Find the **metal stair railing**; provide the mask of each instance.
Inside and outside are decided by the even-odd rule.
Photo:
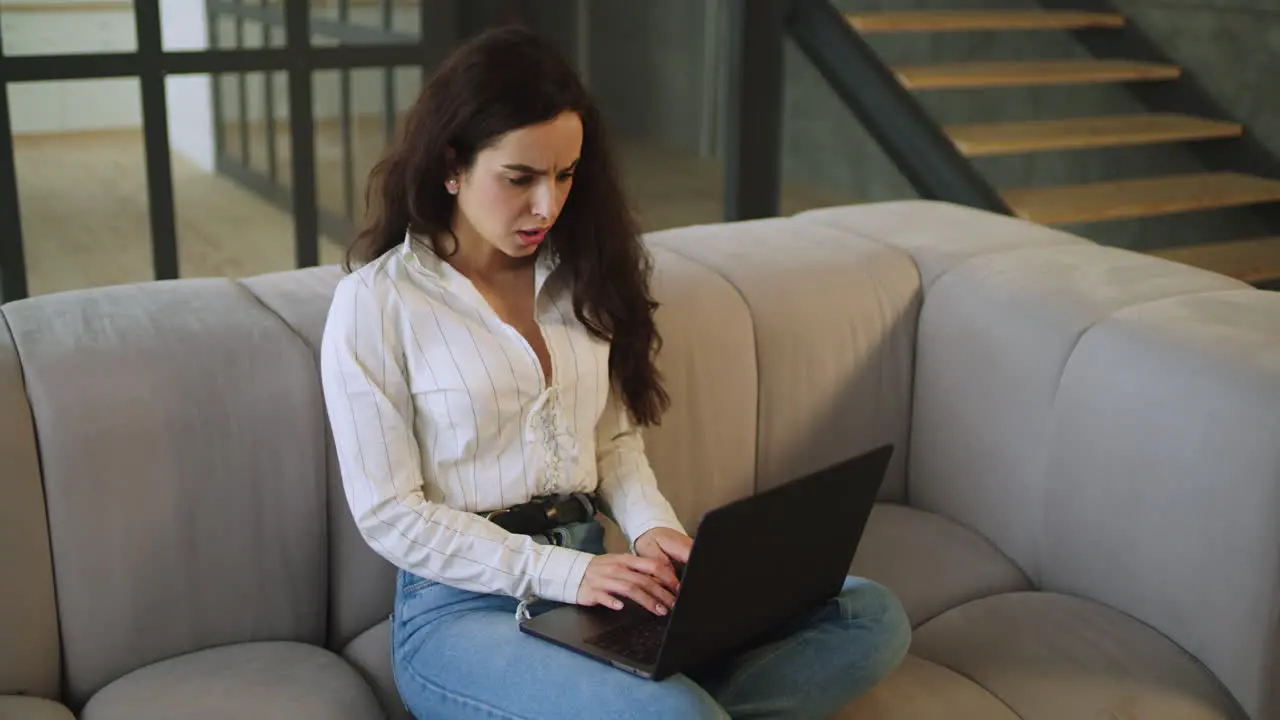
[[[725,189],[725,220],[739,220],[777,215],[779,211],[783,88],[783,41],[788,34],[922,198],[961,204],[1003,214],[1014,214],[1000,195],[961,153],[911,93],[899,81],[865,40],[858,35],[828,0],[736,0],[729,5],[729,100]]]

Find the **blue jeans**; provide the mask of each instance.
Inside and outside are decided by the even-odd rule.
[[[405,706],[419,719],[472,718],[532,719],[537,718],[679,719],[684,718],[826,718],[880,681],[900,662],[909,647],[911,627],[899,601],[885,588],[869,580],[849,577],[841,594],[776,639],[699,671],[695,678],[681,673],[659,682],[639,678],[520,632],[515,615],[519,602],[512,597],[466,591],[400,571],[392,623],[393,668],[398,689]],[[598,554],[603,551],[603,530],[596,521],[558,528],[551,536],[537,539]],[[537,601],[527,606],[531,616],[555,608],[555,602]]]

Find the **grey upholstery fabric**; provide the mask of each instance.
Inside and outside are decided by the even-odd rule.
[[[913,655],[908,655],[900,666],[885,680],[845,707],[833,720],[1021,720],[1021,718],[989,692],[963,675]]]
[[[75,720],[74,716],[69,709],[58,703],[43,698],[0,695],[0,720]]]
[[[1092,328],[1080,341],[1063,375],[1055,409],[1043,526],[1045,587],[1089,596],[1140,618],[1194,653],[1225,682],[1255,718],[1280,717],[1275,691],[1280,663],[1280,428],[1280,294],[1248,290],[1177,297],[1126,309]]]
[[[1090,245],[1090,241],[1073,234],[1048,228],[1017,218],[999,215],[941,202],[914,200],[898,201],[816,209],[796,214],[793,221],[821,226],[862,237],[907,252],[917,266],[922,287],[927,289],[946,272],[972,259],[1005,251],[1066,245]]]
[[[32,418],[17,352],[4,317],[0,313],[0,456],[4,468],[0,475],[0,694],[21,693],[50,698],[58,698],[60,675],[58,630],[48,529]]]
[[[330,597],[327,647],[336,651],[389,613],[393,604],[395,568],[372,550],[360,535],[347,505],[326,415],[320,419],[326,427],[328,556]],[[342,276],[342,270],[334,265],[246,278],[241,283],[270,310],[279,316],[312,349],[315,365],[311,372],[318,386],[319,347],[334,288]]]
[[[654,318],[665,344],[658,361],[672,404],[659,427],[645,429],[646,450],[660,487],[686,528],[693,532],[704,513],[717,506],[751,494],[755,488],[756,412],[757,400],[755,344],[749,312],[733,288],[713,272],[670,251],[654,247],[653,296],[661,305]]]
[[[342,652],[343,658],[356,668],[373,690],[389,720],[413,720],[412,716],[405,707],[400,697],[396,685],[391,660],[390,620],[384,620],[356,638]]]
[[[765,489],[888,441],[897,446],[881,497],[892,500],[903,499],[911,393],[911,371],[919,293],[918,275],[910,259],[901,252],[837,231],[779,218],[722,226],[701,226],[651,234],[650,243],[677,252],[714,270],[734,285],[752,312],[759,379],[757,488]],[[803,292],[797,292],[796,278],[803,278]]]
[[[1227,692],[1192,657],[1148,626],[1095,602],[1059,594],[1034,592],[1005,594],[978,600],[947,612],[916,630],[911,652],[957,672],[985,687],[1021,717],[1036,720],[1077,720],[1081,718],[1145,718],[1164,720],[1203,720],[1246,717]]]
[[[322,266],[267,274],[243,279],[238,282],[253,294],[261,303],[287,323],[315,353],[318,361],[319,346],[334,290],[344,273],[339,266]]]
[[[1123,308],[1172,296],[1239,287],[1235,280],[1123,251],[1089,245],[1065,245],[1005,252],[972,259],[939,277],[927,295],[920,316],[909,498],[914,506],[946,515],[984,534],[1037,582],[1041,572],[1041,542],[1047,485],[1045,466],[1050,444],[1053,405],[1063,370],[1077,342],[1088,329]]]
[[[306,644],[287,642],[262,642],[237,644],[200,651],[143,667],[108,685],[92,698],[81,715],[81,720],[345,720],[380,720],[385,716],[369,687],[352,667],[327,650]]]
[[[917,627],[911,658],[884,683],[846,709],[846,718],[1118,718],[1176,720],[1280,717],[1280,501],[1280,299],[1223,277],[1117,250],[1017,220],[934,203],[904,202],[816,211],[794,218],[692,228],[650,235],[671,413],[645,436],[660,483],[692,530],[705,510],[883,441],[899,445],[889,484],[851,569],[896,589]],[[315,356],[338,269],[329,267],[231,281],[189,280],[44,296],[2,308],[14,342],[0,329],[0,701],[0,715],[65,720],[70,714],[56,702],[2,696],[15,685],[85,710],[84,718],[407,718],[391,677],[388,630],[393,571],[355,533],[331,459]],[[57,608],[67,695],[59,699]],[[40,544],[43,488],[51,543]]]
[[[22,360],[40,440],[62,635],[68,703],[75,710],[98,688],[142,664],[215,645],[264,638],[322,641],[324,629],[324,437],[321,405],[311,354],[292,332],[235,284],[220,280],[188,280],[45,296],[10,304],[5,309]]]
[[[902,603],[914,627],[950,609],[969,601],[1000,593],[1031,589],[1031,582],[1012,562],[983,537],[939,515],[902,505],[882,503],[873,510],[850,570],[851,574],[870,578],[893,590]]]

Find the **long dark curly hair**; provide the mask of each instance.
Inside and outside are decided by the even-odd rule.
[[[554,46],[532,31],[515,25],[490,30],[459,46],[428,80],[395,141],[372,170],[366,193],[366,217],[347,253],[345,269],[372,261],[403,242],[406,231],[431,240],[432,250],[443,257],[453,251],[442,240],[449,236],[457,199],[443,187],[449,170],[470,168],[477,154],[512,130],[548,121],[567,111],[578,114],[583,127],[582,150],[573,185],[555,225],[539,252],[553,252],[570,282],[575,315],[593,335],[610,343],[609,373],[636,424],[657,425],[670,402],[654,360],[663,343],[652,318],[657,306],[649,291],[652,262],[640,240],[640,232],[623,192],[601,115],[570,64]],[[446,160],[451,148],[455,165]]]

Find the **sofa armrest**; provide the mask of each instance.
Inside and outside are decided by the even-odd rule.
[[[1143,620],[1174,640],[1204,663],[1227,687],[1253,718],[1280,716],[1275,679],[1280,658],[1280,400],[1280,294],[1247,290],[1182,296],[1127,308],[1091,328],[1080,340],[1064,370],[1054,409],[1042,513],[1040,580],[1044,588],[1091,597]]]
[[[1255,718],[1280,716],[1276,685],[1280,568],[1280,295],[1258,291],[1224,276],[1095,243],[1019,220],[940,203],[913,201],[815,211],[799,217],[903,249],[914,257],[925,289],[917,335],[907,494],[909,504],[947,516],[984,535],[1023,569],[1037,586],[1085,596],[1127,612],[1167,635],[1207,666]]]

